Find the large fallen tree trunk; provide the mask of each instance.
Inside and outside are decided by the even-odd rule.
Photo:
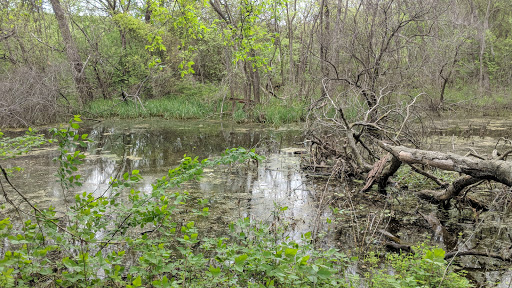
[[[465,174],[458,178],[450,184],[440,186],[446,186],[444,190],[434,191],[422,191],[426,192],[436,199],[441,201],[448,200],[458,195],[464,188],[477,183],[483,180],[490,180],[499,182],[508,186],[512,186],[512,162],[508,162],[503,160],[511,151],[507,152],[499,158],[490,160],[461,156],[456,154],[422,150],[400,146],[389,145],[383,142],[379,142],[379,146],[392,155],[391,164],[388,168],[386,173],[378,173],[381,175],[371,175],[367,180],[364,191],[368,190],[375,182],[379,182],[379,191],[383,192],[388,179],[397,171],[401,164],[405,163],[417,170],[419,170],[411,165],[420,164],[448,171],[453,171]],[[378,161],[375,166],[382,166],[382,161]],[[419,173],[429,178],[428,172]]]
[[[512,162],[497,159],[495,160],[485,160],[472,158],[450,153],[445,153],[430,151],[415,149],[402,146],[394,146],[381,142],[379,144],[382,148],[390,153],[400,161],[407,164],[422,164],[448,171],[455,171],[482,180],[493,180],[504,184],[508,186],[512,186]]]

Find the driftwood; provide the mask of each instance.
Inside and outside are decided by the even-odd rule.
[[[384,157],[376,162],[375,163],[373,167],[368,174],[366,179],[366,183],[364,187],[361,190],[361,192],[365,192],[369,189],[371,188],[371,187],[377,179],[381,176],[383,171],[386,166],[386,164],[391,158],[390,154],[389,156]]]
[[[410,245],[405,244],[401,243],[401,240],[396,236],[385,230],[379,228],[378,232],[380,233],[390,241],[384,241],[384,246],[390,250],[396,252],[401,252],[414,253],[414,251]]]

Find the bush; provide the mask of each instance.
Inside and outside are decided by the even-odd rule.
[[[374,269],[371,275],[368,275],[370,279],[371,287],[386,288],[401,287],[399,288],[428,287],[437,287],[452,288],[473,287],[468,280],[463,275],[451,272],[444,258],[445,254],[444,250],[440,248],[431,248],[421,245],[414,248],[415,253],[411,254],[386,254],[384,267],[389,269]]]
[[[52,75],[51,71],[43,72],[23,67],[2,75],[0,79],[0,93],[1,97],[0,106],[0,127],[27,127],[32,125],[49,123],[51,121],[55,121],[57,113],[57,84],[54,80],[56,75]]]

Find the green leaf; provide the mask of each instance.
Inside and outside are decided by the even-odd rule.
[[[247,254],[243,254],[235,258],[235,265],[238,266],[242,266],[245,262],[248,257],[248,255]]]
[[[132,283],[134,287],[138,287],[142,286],[142,283],[141,276],[138,276]]]
[[[217,276],[219,275],[221,271],[220,267],[218,267],[216,268],[210,265],[209,269],[210,273],[212,273],[213,276]]]
[[[309,255],[305,255],[307,256],[302,257],[299,262],[300,262],[301,265],[306,265],[308,260],[309,260],[310,256]]]
[[[285,251],[285,255],[290,257],[294,257],[297,254],[298,250],[298,249],[287,248]]]
[[[329,278],[332,274],[332,273],[329,269],[325,268],[324,269],[323,267],[318,270],[317,275],[322,278]]]

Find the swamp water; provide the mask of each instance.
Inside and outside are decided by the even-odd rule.
[[[277,129],[259,126],[203,121],[169,121],[158,119],[133,122],[128,120],[106,121],[84,129],[95,142],[88,145],[86,162],[79,168],[84,184],[78,191],[93,192],[97,197],[107,190],[110,178],[122,171],[140,170],[144,178],[138,188],[148,193],[155,180],[167,174],[168,170],[176,167],[185,154],[201,158],[216,158],[227,148],[236,147],[254,148],[267,159],[257,166],[216,167],[205,171],[202,179],[182,186],[179,190],[190,192],[193,199],[209,199],[210,216],[202,225],[212,234],[221,233],[227,224],[244,216],[257,221],[269,220],[278,207],[289,207],[283,214],[289,224],[288,235],[298,240],[301,234],[312,230],[325,234],[323,245],[335,245],[342,250],[366,249],[385,241],[377,229],[384,229],[400,237],[403,243],[424,243],[462,250],[471,249],[506,254],[512,247],[512,198],[509,190],[492,184],[483,189],[467,191],[468,195],[475,195],[489,203],[488,211],[480,212],[455,201],[447,210],[416,197],[411,189],[402,189],[408,180],[407,175],[398,181],[399,187],[391,187],[388,196],[377,195],[374,191],[365,194],[357,193],[358,189],[337,181],[314,180],[300,169],[300,156],[293,152],[303,149],[300,129],[292,127]],[[498,138],[511,136],[512,122],[474,119],[470,120],[437,123],[440,128],[427,139],[432,149],[463,154],[470,150],[489,156]],[[12,177],[12,182],[33,202],[44,208],[51,205],[62,211],[64,201],[71,195],[63,195],[61,188],[55,181],[56,164],[52,161],[57,152],[51,148],[42,148],[6,164],[26,169]],[[468,276],[482,287],[509,287],[512,282],[511,264],[483,257],[465,256],[454,260],[453,265],[470,271]],[[428,224],[416,211],[426,214],[434,213],[452,236],[452,247],[447,247],[445,239],[436,238]],[[327,219],[335,219],[334,231],[327,230]],[[363,273],[365,268],[352,267],[353,273]],[[338,212],[332,213],[328,206],[336,208]],[[21,199],[12,199],[19,204]]]
[[[168,170],[179,165],[180,161],[185,155],[201,159],[218,157],[225,149],[235,147],[254,148],[267,159],[258,164],[238,164],[231,167],[220,166],[205,170],[202,178],[198,181],[191,181],[173,190],[189,192],[192,199],[186,202],[195,203],[195,199],[208,199],[210,212],[207,223],[198,223],[212,234],[222,233],[229,223],[245,217],[258,221],[270,220],[272,213],[283,207],[287,207],[283,214],[290,228],[288,232],[292,238],[299,240],[301,235],[312,230],[313,222],[322,217],[324,224],[329,211],[319,210],[314,185],[300,170],[300,155],[293,153],[301,146],[294,144],[301,141],[301,131],[293,127],[280,129],[264,128],[260,125],[240,125],[228,123],[201,121],[168,121],[158,120],[138,120],[135,125],[127,121],[107,121],[82,129],[80,133],[88,133],[90,139],[95,141],[87,146],[85,163],[79,166],[79,172],[82,176],[83,186],[78,188],[76,192],[91,191],[96,198],[108,191],[111,177],[119,177],[126,171],[139,170],[144,179],[135,187],[145,193],[149,193],[155,180],[167,174]],[[64,195],[60,186],[56,181],[57,164],[52,160],[58,153],[54,148],[42,148],[7,162],[6,168],[17,166],[23,167],[24,171],[15,174],[11,180],[33,203],[41,207],[54,206],[57,212],[65,210],[65,200],[72,200],[74,195]],[[15,202],[22,204],[21,199],[14,198]]]

